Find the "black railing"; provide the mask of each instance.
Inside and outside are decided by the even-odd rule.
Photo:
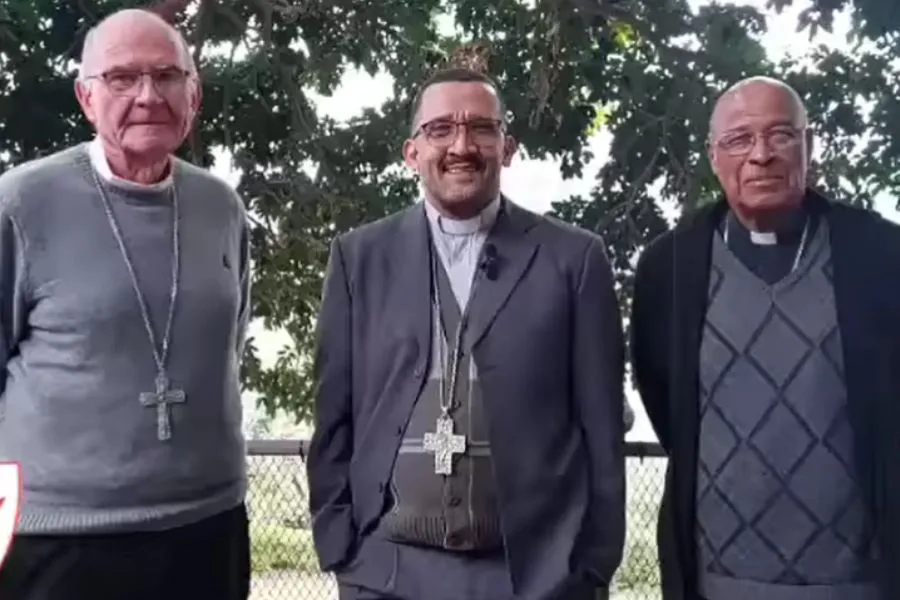
[[[308,446],[306,440],[250,440],[247,447],[250,488],[248,494],[253,552],[253,592],[250,600],[336,600],[337,592],[332,578],[319,572],[312,544],[307,507],[305,468],[303,462]],[[628,530],[624,561],[615,578],[612,600],[659,600],[659,580],[655,540],[656,518],[664,480],[665,454],[657,443],[627,442],[628,468]]]

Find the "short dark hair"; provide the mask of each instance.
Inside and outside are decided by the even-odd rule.
[[[430,76],[419,88],[412,102],[410,117],[410,128],[414,133],[417,125],[416,121],[421,105],[424,94],[429,87],[442,83],[464,83],[469,82],[482,83],[492,88],[495,92],[498,99],[501,117],[505,122],[505,105],[499,91],[499,87],[493,79],[483,73],[470,69],[458,67],[439,70]]]

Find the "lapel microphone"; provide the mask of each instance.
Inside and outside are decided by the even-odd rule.
[[[499,263],[498,255],[496,247],[494,244],[489,243],[484,246],[482,258],[478,268],[483,272],[487,279],[494,282],[498,277]]]

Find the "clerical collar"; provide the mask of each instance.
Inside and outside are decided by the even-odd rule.
[[[740,221],[733,212],[729,212],[726,217],[724,226],[730,235],[742,237],[757,246],[773,246],[781,244],[794,244],[800,239],[809,217],[804,210],[798,210],[787,219],[784,227],[779,231],[769,231],[763,232],[750,230]]]
[[[778,235],[774,232],[760,232],[751,230],[749,233],[751,241],[757,245],[776,245],[778,242]]]
[[[128,188],[147,191],[164,190],[169,188],[173,183],[173,177],[172,173],[173,169],[169,169],[169,174],[166,178],[159,182],[151,184],[142,184],[120,178],[112,172],[101,141],[99,137],[95,137],[88,145],[88,152],[92,166],[97,172],[103,180]]]
[[[454,219],[442,216],[427,198],[424,203],[427,216],[433,227],[445,234],[453,236],[460,236],[469,235],[489,229],[495,222],[501,206],[501,200],[499,195],[476,216],[468,219]]]

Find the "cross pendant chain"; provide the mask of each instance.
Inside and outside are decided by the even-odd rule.
[[[446,415],[442,415],[437,418],[435,432],[425,433],[423,440],[424,450],[434,453],[434,473],[441,475],[451,475],[453,470],[453,460],[455,455],[464,453],[466,449],[466,436],[454,434],[454,424],[452,418]]]
[[[164,373],[159,373],[155,380],[156,386],[155,392],[140,393],[140,404],[145,407],[155,407],[157,418],[157,436],[160,441],[165,441],[171,439],[171,418],[169,408],[170,404],[183,404],[186,399],[184,392],[178,389],[171,389],[168,379]]]
[[[106,216],[130,277],[133,290],[137,300],[145,330],[150,344],[157,374],[155,382],[155,392],[140,394],[139,399],[141,406],[155,406],[157,414],[157,438],[163,441],[171,438],[171,428],[169,405],[175,403],[183,403],[187,400],[182,390],[170,390],[166,369],[175,310],[180,286],[180,262],[179,203],[175,182],[172,183],[171,191],[172,207],[172,247],[171,286],[169,292],[169,302],[163,338],[159,344],[151,321],[149,308],[144,294],[140,287],[135,269],[112,205],[96,172],[92,171],[94,182],[100,196]]]
[[[468,314],[464,311],[460,319],[453,337],[453,346],[450,350],[450,362],[448,366],[444,339],[439,342],[439,358],[441,375],[439,393],[440,415],[437,419],[435,431],[423,434],[423,448],[434,454],[434,474],[447,476],[452,475],[454,458],[458,454],[463,454],[468,446],[466,436],[454,433],[454,422],[450,414],[456,404],[456,389],[459,375],[461,350]],[[436,256],[436,251],[433,247],[432,252],[431,287],[439,323],[443,314],[439,286],[436,280],[439,267]],[[444,331],[444,338],[450,333]],[[449,369],[449,383],[447,378]]]

